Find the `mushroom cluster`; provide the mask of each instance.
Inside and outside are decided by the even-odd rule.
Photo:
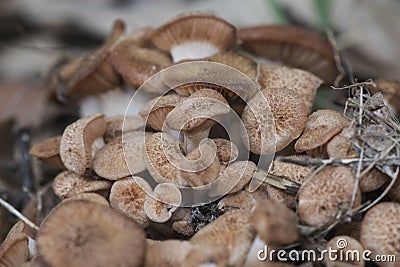
[[[126,36],[124,22],[117,21],[103,46],[87,56],[76,59],[60,67],[48,87],[54,100],[66,104],[77,104],[84,108],[93,100],[96,106],[106,99],[114,106],[123,106],[123,112],[97,107],[67,126],[61,135],[43,140],[32,147],[29,154],[59,171],[52,182],[52,189],[60,201],[40,224],[37,233],[20,221],[16,224],[0,247],[0,266],[266,266],[284,263],[274,256],[263,262],[256,256],[267,246],[275,250],[291,248],[297,252],[308,248],[320,254],[321,244],[334,249],[344,238],[351,245],[346,249],[371,250],[374,257],[383,253],[400,255],[400,213],[399,202],[400,182],[394,185],[389,195],[393,202],[380,203],[368,211],[365,216],[355,216],[364,207],[362,201],[391,181],[390,177],[379,168],[370,168],[362,173],[351,165],[360,154],[361,141],[357,139],[354,119],[334,110],[313,110],[316,92],[321,84],[331,84],[338,72],[333,48],[324,38],[311,31],[291,26],[266,25],[239,29],[221,18],[204,12],[191,12],[179,16],[156,28],[145,28]],[[125,112],[125,99],[134,93],[144,90],[148,98],[132,101],[134,112]],[[232,114],[242,122],[233,133],[225,130],[223,121]],[[363,261],[344,260],[338,261],[325,258],[326,266],[364,265]],[[276,157],[264,171],[259,161],[278,152],[283,158]],[[235,76],[245,77],[247,84],[236,84]],[[249,186],[253,179],[262,184],[254,190]],[[121,103],[109,93],[122,94]],[[382,262],[380,266],[399,266],[400,257],[396,265]],[[311,264],[312,259],[303,259],[304,264]],[[293,259],[288,265],[302,263]],[[173,73],[164,71],[169,68],[174,68]],[[357,226],[349,230],[351,222]]]

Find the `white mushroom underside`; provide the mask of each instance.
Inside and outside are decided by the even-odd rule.
[[[172,56],[173,62],[177,62],[182,60],[191,59],[200,59],[208,57],[213,55],[219,52],[220,50],[219,48],[210,43],[201,41],[191,41],[193,42],[188,42],[172,47],[172,48],[170,52]]]

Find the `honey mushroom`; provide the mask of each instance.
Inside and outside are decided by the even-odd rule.
[[[63,203],[70,201],[79,200],[89,201],[92,202],[109,207],[110,205],[106,198],[101,195],[97,193],[87,192],[89,193],[85,192],[83,193],[79,193],[71,196],[62,200]]]
[[[35,144],[30,148],[29,153],[32,156],[37,158],[46,164],[57,169],[65,169],[60,157],[60,148],[61,136],[58,136],[54,137],[48,138],[40,142]]]
[[[236,46],[237,40],[235,27],[222,19],[211,14],[203,12],[189,12],[178,16],[161,26],[155,29],[149,38],[157,47],[170,53],[174,62],[189,59],[199,59],[208,57],[219,52],[228,50]]]
[[[144,127],[144,123],[143,119],[139,116],[127,116],[117,115],[115,116],[111,116],[105,117],[106,125],[106,129],[104,135],[104,141],[107,143],[114,139],[114,138],[121,137],[123,132],[128,133],[126,132],[136,131],[141,129]]]
[[[20,266],[29,260],[29,256],[28,237],[26,234],[20,233],[15,233],[4,240],[0,246],[0,266]]]
[[[257,201],[257,200],[253,195],[253,194],[248,192],[245,190],[240,190],[240,191],[233,193],[227,195],[220,199],[217,205],[220,210],[225,211],[232,209],[242,209],[250,212],[251,209],[256,205]]]
[[[146,257],[144,267],[174,266],[182,266],[185,258],[194,246],[191,242],[182,240],[172,240],[158,241],[147,239],[147,246]]]
[[[181,266],[183,267],[200,266],[207,266],[224,267],[229,266],[228,249],[223,246],[216,246],[208,247],[198,246],[194,246],[189,252],[186,256]]]
[[[333,257],[325,257],[324,261],[327,267],[339,267],[360,266],[364,266],[365,262],[361,254],[364,252],[363,246],[355,239],[349,236],[335,236],[326,243],[326,249],[330,249],[337,250],[338,255],[346,255],[346,257],[342,257],[343,259],[340,258],[336,260],[330,259]],[[350,253],[348,252],[355,251],[359,255]]]

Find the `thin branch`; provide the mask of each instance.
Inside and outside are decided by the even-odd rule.
[[[0,196],[0,205],[2,206],[8,211],[16,217],[21,220],[30,227],[38,231],[39,229],[40,228],[27,218],[20,212],[16,209],[10,204],[2,198]]]

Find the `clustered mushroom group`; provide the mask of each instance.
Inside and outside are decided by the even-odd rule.
[[[152,76],[166,68],[192,62],[214,62],[226,65],[239,71],[259,87],[258,92],[244,87],[241,95],[227,87],[203,79],[193,82],[190,77],[167,77],[160,86],[166,88],[143,88],[159,95],[146,103],[135,103],[137,114],[106,114],[99,108],[100,113],[88,114],[67,126],[62,134],[35,144],[30,151],[32,156],[60,171],[52,183],[52,189],[61,200],[41,223],[37,232],[19,220],[0,247],[0,266],[261,266],[301,264],[308,265],[312,262],[279,262],[277,258],[264,261],[257,260],[257,252],[266,245],[273,249],[286,248],[319,250],[328,246],[335,248],[339,238],[348,240],[348,249],[371,250],[373,255],[397,255],[397,262],[378,262],[379,266],[400,266],[400,182],[395,183],[386,199],[361,216],[341,216],[357,209],[390,181],[390,177],[373,167],[356,182],[356,169],[349,165],[329,165],[319,169],[294,163],[314,159],[351,159],[359,156],[359,151],[353,147],[356,122],[338,111],[324,109],[313,112],[315,94],[321,84],[331,84],[338,73],[334,51],[329,42],[311,31],[291,26],[266,25],[239,29],[214,15],[198,11],[179,16],[157,28],[145,28],[124,36],[124,22],[117,21],[104,45],[86,57],[78,58],[60,67],[49,85],[49,94],[53,100],[67,104],[87,105],[88,99],[113,98],[109,93],[140,88]],[[249,159],[240,158],[239,144],[233,142],[217,124],[232,108],[243,121],[243,145],[252,153]],[[212,182],[213,186],[208,192],[219,197],[211,202],[193,207],[185,206],[183,188],[208,186]],[[276,152],[288,160],[275,159],[268,170],[257,170],[257,156]],[[332,262],[326,258],[326,266],[364,266],[364,261]],[[248,188],[252,177],[259,178],[265,174],[265,182],[254,191]],[[170,87],[169,79],[181,79],[180,86]],[[194,170],[181,169],[177,165],[192,165]],[[211,73],[210,77],[218,77],[218,73]]]

